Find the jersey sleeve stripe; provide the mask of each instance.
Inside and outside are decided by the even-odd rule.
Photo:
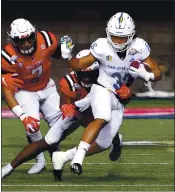
[[[49,33],[47,31],[48,37],[49,35],[49,39],[51,43],[52,46],[53,42],[52,39]]]
[[[69,75],[69,76],[72,80],[74,85],[76,83],[73,77],[71,76],[73,75]]]
[[[52,41],[47,32],[43,31],[41,31],[41,33],[45,41],[46,45],[46,47],[50,47],[52,45]]]
[[[73,82],[69,75],[66,75],[65,78],[69,86],[71,91],[75,91],[74,83]]]
[[[15,62],[11,60],[11,56],[10,53],[9,55],[7,51],[3,50],[1,51],[2,57],[3,58],[11,65],[15,64]]]

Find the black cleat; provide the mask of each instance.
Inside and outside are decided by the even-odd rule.
[[[115,161],[118,160],[121,154],[122,148],[122,135],[117,133],[112,142],[111,148],[109,156],[109,158],[111,161]]]
[[[53,174],[55,181],[61,181],[62,179],[61,180],[62,175],[62,171],[64,170],[53,170]]]
[[[70,171],[79,175],[81,175],[83,171],[82,168],[83,167],[79,164],[77,163],[73,163],[75,164],[72,164],[70,168],[72,170]]]

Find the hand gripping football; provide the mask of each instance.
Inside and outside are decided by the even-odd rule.
[[[151,68],[150,67],[147,63],[142,63],[141,61],[137,60],[133,61],[130,65],[131,66],[137,69],[138,69],[140,64],[143,64],[145,68],[146,71],[148,72],[152,72]]]

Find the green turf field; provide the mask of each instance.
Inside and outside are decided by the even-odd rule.
[[[52,175],[52,166],[50,158],[47,152],[44,153],[47,160],[47,169],[39,175],[30,175],[26,174],[31,165],[34,161],[31,161],[26,164],[19,167],[8,177],[2,180],[2,190],[5,191],[80,191],[174,191],[174,149],[173,145],[174,137],[174,120],[166,120],[154,119],[152,120],[124,120],[123,126],[121,127],[120,132],[123,136],[124,143],[121,158],[116,162],[111,162],[108,157],[109,150],[97,155],[87,158],[84,163],[83,169],[83,173],[80,177],[71,173],[70,172],[68,163],[64,170],[62,182],[54,182]],[[4,119],[2,122],[2,166],[6,163],[11,161],[13,158],[27,143],[24,136],[24,129],[21,123],[16,119]],[[65,150],[75,146],[78,142],[84,128],[80,128],[66,139],[61,145],[61,149]],[[147,141],[154,142],[159,141],[159,145],[139,145],[137,146],[129,141]],[[41,123],[41,128],[43,135],[47,132],[47,127],[43,119]]]
[[[127,106],[128,107],[150,107],[148,106],[153,107],[174,107],[174,102],[173,98],[172,100],[164,99],[166,100],[162,99],[152,99],[148,100],[131,100]],[[2,101],[2,105],[1,103],[2,108],[8,107],[5,101]]]

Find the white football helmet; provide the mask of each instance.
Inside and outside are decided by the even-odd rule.
[[[135,34],[135,25],[133,20],[130,16],[129,14],[123,12],[119,12],[112,16],[108,22],[107,23],[106,31],[107,35],[107,38],[108,42],[113,49],[117,52],[121,52],[126,50],[127,49],[128,49],[132,42],[133,38]],[[115,43],[112,41],[111,36],[124,37],[128,37],[128,40],[124,43],[121,44]]]
[[[90,88],[94,82],[95,84],[99,75],[99,64],[98,62],[94,62],[92,65],[85,69],[80,71],[76,71],[75,73],[76,73],[78,79],[83,87]],[[76,58],[81,58],[86,56],[89,55],[90,51],[91,50],[85,49],[87,50],[83,50],[79,52],[76,56]]]
[[[35,28],[29,21],[22,18],[21,18],[13,21],[10,26],[10,31],[6,34],[8,34],[9,39],[18,50],[21,53],[27,55],[29,55],[34,52],[36,44],[36,30]],[[27,41],[30,43],[25,43]]]

